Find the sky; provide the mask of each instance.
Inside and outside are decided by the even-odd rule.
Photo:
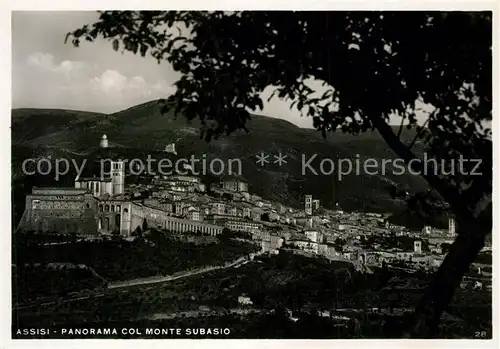
[[[172,84],[180,77],[166,61],[160,64],[152,58],[143,58],[128,52],[123,53],[114,51],[109,41],[101,39],[93,43],[83,42],[78,49],[70,43],[64,44],[65,34],[86,24],[94,23],[97,19],[97,13],[93,11],[55,12],[36,12],[12,12],[12,108],[57,108],[109,113],[120,111],[138,104],[167,96],[175,91]],[[301,127],[312,127],[312,119],[302,115],[298,111],[289,109],[289,103],[275,98],[268,103],[266,101],[272,90],[268,89],[263,93],[265,105],[261,114],[285,119]]]
[[[70,43],[64,44],[65,34],[84,25],[94,23],[98,18],[97,12],[93,11],[41,11],[27,12],[13,11],[12,16],[12,108],[56,108],[108,113],[116,112],[144,102],[166,97],[176,91],[172,84],[180,77],[166,61],[158,64],[156,60],[127,52],[123,53],[114,51],[110,42],[100,38],[93,43],[83,42],[78,49]],[[259,114],[285,119],[301,127],[312,128],[312,119],[302,115],[295,109],[289,110],[290,102],[282,101],[276,97],[267,102],[273,88],[268,88],[262,93],[264,108]],[[307,85],[321,93],[325,88],[317,81],[309,81]],[[399,124],[399,120],[393,118],[390,123]],[[421,123],[426,119],[424,114]]]

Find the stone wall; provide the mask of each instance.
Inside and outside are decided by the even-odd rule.
[[[26,207],[18,227],[22,231],[26,231],[31,230],[41,232],[50,232],[88,234],[97,234],[97,228],[96,221],[97,203],[95,198],[84,190],[72,188],[33,188],[33,192],[26,197]]]
[[[133,203],[132,207],[131,228],[133,232],[138,227],[142,227],[145,218],[149,227],[159,228],[177,232],[195,232],[200,231],[203,233],[215,236],[221,233],[223,228],[222,226],[214,225],[201,222],[172,217],[166,212],[153,208]]]
[[[68,233],[74,233],[88,235],[97,234],[97,226],[93,210],[71,210],[63,209],[59,210],[55,209],[41,210],[35,210],[27,209],[24,214],[19,225],[19,230],[24,231],[49,232]]]

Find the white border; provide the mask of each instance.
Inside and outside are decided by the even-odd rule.
[[[498,275],[499,259],[498,253],[493,254],[493,311],[493,340],[487,340],[321,340],[317,341],[303,340],[167,340],[11,340],[11,301],[11,281],[10,277],[11,251],[11,197],[10,148],[11,144],[10,127],[11,99],[11,11],[97,10],[102,8],[135,10],[142,9],[163,9],[167,8],[191,10],[208,9],[239,9],[326,10],[488,10],[494,11],[493,48],[494,64],[493,68],[494,96],[493,142],[494,150],[494,173],[498,173],[500,144],[497,138],[500,122],[497,115],[499,110],[498,99],[499,94],[498,85],[500,79],[498,67],[499,21],[499,5],[497,1],[431,1],[427,0],[415,1],[368,1],[352,0],[348,2],[308,0],[238,0],[234,1],[190,0],[164,1],[152,0],[108,0],[104,2],[97,0],[58,0],[47,2],[36,0],[10,1],[6,4],[1,3],[0,26],[0,103],[3,115],[0,119],[1,144],[0,163],[7,164],[0,173],[0,194],[2,198],[0,205],[0,213],[3,223],[3,241],[0,253],[1,257],[0,270],[2,281],[0,288],[0,349],[7,348],[83,348],[101,346],[112,348],[134,348],[138,347],[161,348],[172,346],[179,348],[205,347],[210,348],[236,348],[240,349],[253,348],[302,348],[306,346],[329,349],[342,347],[355,348],[418,348],[499,348],[498,317],[500,284]],[[493,232],[498,230],[500,213],[498,208],[499,190],[496,180],[493,188],[494,208]],[[493,247],[496,252],[499,247],[499,238],[493,233]]]

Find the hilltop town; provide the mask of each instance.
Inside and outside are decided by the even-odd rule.
[[[493,206],[492,8],[471,11],[373,11],[216,11],[12,11],[12,67],[9,171],[11,178],[10,318],[12,339],[148,338],[315,339],[470,339],[493,340]]]
[[[205,184],[199,176],[187,174],[191,168],[187,164],[182,174],[148,176],[143,184],[126,184],[125,162],[117,159],[110,162],[110,176],[100,178],[95,176],[75,178],[75,187],[45,187],[33,188],[31,194],[26,195],[26,208],[17,231],[52,232],[62,234],[73,233],[84,239],[93,239],[103,236],[118,235],[131,241],[147,227],[170,233],[215,236],[226,234],[231,238],[258,244],[261,253],[278,254],[280,250],[312,257],[319,256],[331,260],[349,261],[360,271],[370,273],[373,267],[387,266],[409,270],[435,270],[442,263],[448,247],[453,243],[455,236],[455,220],[450,215],[448,231],[427,226],[421,231],[412,231],[405,227],[391,224],[387,221],[387,215],[377,213],[345,212],[336,204],[335,210],[322,208],[320,200],[304,194],[304,209],[292,208],[283,203],[266,200],[252,193],[246,180],[240,176],[221,176],[219,182]],[[491,289],[491,267],[486,263],[477,263],[476,276],[487,278],[473,281],[474,287]],[[108,137],[103,134],[100,144],[100,148],[108,148]],[[175,143],[165,146],[165,152],[176,154]],[[491,251],[491,247],[486,247],[485,252]]]

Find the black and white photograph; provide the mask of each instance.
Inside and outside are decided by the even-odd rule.
[[[5,253],[10,252],[10,341],[68,339],[256,339],[313,340],[464,339],[480,345],[494,341],[494,305],[493,182],[493,101],[494,97],[493,6],[468,10],[393,10],[389,9],[325,10],[115,10],[11,11],[11,99],[10,118],[10,171],[11,241]]]

